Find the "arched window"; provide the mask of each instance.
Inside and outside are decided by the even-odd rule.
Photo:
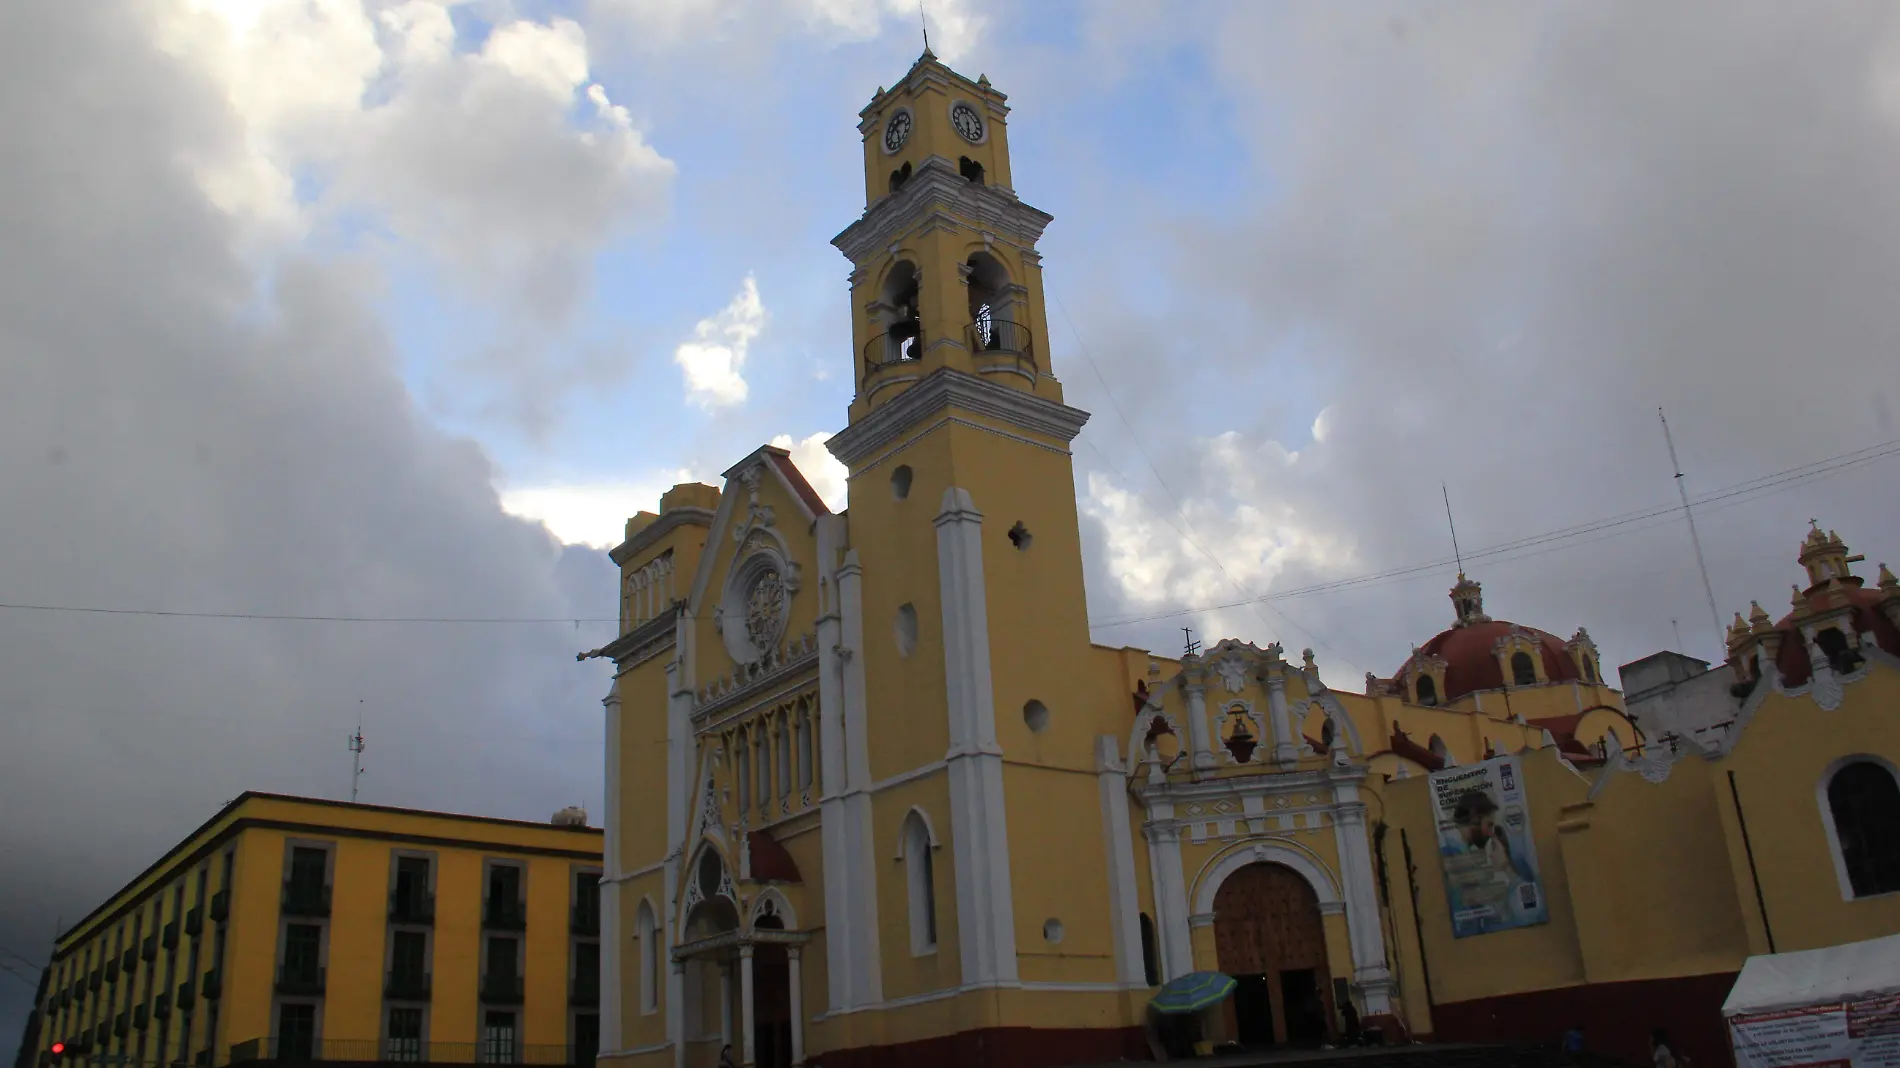
[[[644,1014],[651,1014],[657,1011],[660,987],[660,960],[662,955],[658,937],[659,931],[650,902],[642,901],[637,914],[636,927],[639,942],[641,987],[641,1009]]]
[[[1585,681],[1594,684],[1598,681],[1595,659],[1586,655],[1582,659],[1583,672]]]
[[[1510,661],[1513,673],[1514,685],[1521,686],[1533,685],[1537,682],[1534,664],[1530,655],[1522,650],[1513,654]]]
[[[1841,767],[1826,784],[1826,799],[1842,866],[1854,898],[1900,891],[1900,785],[1888,768],[1872,760],[1856,760]]]
[[[1144,912],[1139,915],[1140,938],[1145,982],[1150,987],[1160,986],[1160,980],[1156,928],[1150,916]]]
[[[1435,683],[1430,676],[1420,676],[1416,683],[1417,702],[1422,705],[1435,706],[1438,702]]]
[[[959,159],[959,175],[965,179],[980,184],[984,182],[984,167],[979,163],[966,156]]]
[[[907,879],[912,953],[916,955],[934,952],[937,944],[936,910],[933,861],[930,831],[921,813],[913,810],[906,819],[903,828],[903,853]]]

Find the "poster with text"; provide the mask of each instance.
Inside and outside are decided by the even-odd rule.
[[[1856,1001],[1729,1018],[1729,1027],[1737,1068],[1900,1068],[1900,996],[1880,995]]]
[[[1430,784],[1454,937],[1460,938],[1547,923],[1548,908],[1539,873],[1521,767],[1516,756],[1505,756],[1466,766],[1451,767],[1431,774]]]

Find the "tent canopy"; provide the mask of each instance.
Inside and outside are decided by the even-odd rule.
[[[1804,951],[1748,957],[1722,1009],[1725,1016],[1745,1015],[1831,1003],[1836,1004],[1882,994],[1900,994],[1900,935]]]

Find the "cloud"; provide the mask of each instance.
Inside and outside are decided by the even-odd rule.
[[[502,511],[489,458],[475,443],[440,433],[410,400],[378,310],[383,284],[376,258],[310,255],[270,235],[271,186],[207,183],[206,175],[254,175],[264,131],[242,107],[318,110],[317,67],[359,71],[363,44],[334,26],[283,23],[273,63],[287,85],[234,99],[229,72],[153,42],[214,16],[136,3],[31,1],[0,5],[0,137],[9,157],[0,180],[0,450],[13,459],[0,467],[0,583],[10,601],[109,609],[386,617],[596,619],[615,616],[613,567],[596,550],[560,546],[544,529]],[[0,667],[9,712],[0,718],[0,811],[34,814],[0,828],[0,945],[39,958],[58,917],[73,921],[245,788],[347,797],[347,735],[361,706],[374,759],[363,782],[365,800],[539,819],[576,800],[599,812],[601,668],[574,664],[573,653],[611,637],[612,625],[327,623],[0,611]],[[0,1047],[13,1048],[28,988],[0,984]],[[310,5],[348,22],[348,7]]]
[[[722,45],[760,46],[794,32],[811,37],[820,48],[868,41],[892,30],[913,35],[921,52],[922,42],[918,5],[911,0],[593,0],[592,11],[601,18],[616,20],[634,32],[641,48],[668,49],[683,42],[719,41]],[[951,64],[967,57],[981,40],[990,20],[969,0],[935,0],[923,14],[929,28],[931,50]]]
[[[794,464],[833,512],[843,511],[846,507],[848,494],[847,469],[825,447],[825,443],[832,435],[828,432],[818,432],[798,441],[788,434],[781,434],[771,440],[771,445],[788,450]]]
[[[607,550],[624,540],[626,520],[638,512],[655,510],[660,497],[674,485],[701,480],[685,468],[638,482],[541,485],[502,490],[501,507],[510,514],[540,522],[561,542]]]
[[[691,339],[680,344],[675,351],[675,361],[684,372],[688,400],[706,411],[743,404],[748,395],[748,385],[742,374],[750,345],[763,330],[767,316],[754,278],[749,275],[731,302],[718,313],[697,323]]]

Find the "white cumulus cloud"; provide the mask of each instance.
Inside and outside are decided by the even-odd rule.
[[[818,432],[798,441],[788,434],[781,434],[771,440],[771,445],[788,450],[795,465],[832,511],[843,511],[847,502],[847,469],[825,448],[825,442],[833,435],[829,432]]]
[[[743,372],[750,345],[762,331],[766,321],[766,310],[761,301],[755,278],[747,276],[740,291],[723,310],[696,323],[692,337],[678,346],[675,352],[675,361],[684,372],[688,399],[706,411],[743,404],[749,393]]]

